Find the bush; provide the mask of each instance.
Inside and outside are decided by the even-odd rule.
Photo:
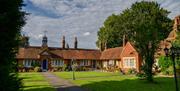
[[[137,74],[136,69],[133,68],[128,70],[128,74],[136,74],[136,72]]]
[[[36,62],[32,62],[31,65],[34,67],[40,67],[41,66],[39,62],[35,61]]]
[[[165,71],[167,69],[171,66],[172,66],[172,61],[170,60],[171,59],[163,56],[161,57],[160,57],[158,62],[159,66],[161,69],[161,71]]]
[[[145,73],[137,73],[136,76],[140,79],[145,79],[146,77]]]
[[[66,69],[67,65],[65,63],[62,68],[62,71],[66,71]]]
[[[34,72],[41,72],[41,68],[39,67],[35,67],[34,70]]]
[[[174,71],[173,73],[173,66],[170,66],[170,67],[163,71],[162,70],[162,74],[167,75],[173,75]]]

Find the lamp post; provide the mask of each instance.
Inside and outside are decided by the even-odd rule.
[[[178,57],[180,52],[179,48],[174,48],[173,46],[170,48],[170,52],[169,49],[166,47],[164,50],[164,51],[166,55],[166,57],[170,56],[172,60],[173,64],[174,76],[175,83],[176,91],[179,91],[177,79],[176,68],[175,63],[175,59],[177,55]]]
[[[73,73],[73,80],[75,80],[75,66],[74,59],[71,60],[71,61]]]

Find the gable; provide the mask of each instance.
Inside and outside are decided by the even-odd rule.
[[[135,49],[130,42],[127,42],[122,52],[121,56],[124,57],[130,57],[138,55],[138,53]]]
[[[41,55],[51,55],[46,51],[44,52],[42,52]]]

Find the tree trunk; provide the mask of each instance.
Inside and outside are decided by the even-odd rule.
[[[152,56],[148,56],[147,58],[146,56],[145,63],[145,73],[147,77],[146,78],[148,82],[153,82],[153,79],[152,68],[154,61],[154,57]]]

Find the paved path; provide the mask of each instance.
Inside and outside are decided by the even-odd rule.
[[[58,91],[88,91],[80,87],[73,84],[67,80],[62,79],[58,77],[52,73],[48,72],[42,72],[42,75],[47,78],[47,79],[51,85],[55,87],[57,90]]]

